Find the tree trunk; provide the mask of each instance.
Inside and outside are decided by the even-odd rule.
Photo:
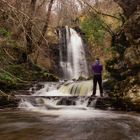
[[[38,46],[40,46],[41,45],[46,32],[47,32],[48,26],[50,19],[51,11],[54,0],[50,0],[50,2],[48,8],[47,16],[45,24],[42,30],[41,35],[39,38],[38,42]]]
[[[38,0],[31,0],[30,7],[31,7],[29,11],[29,17],[30,17],[28,21],[27,20],[26,28],[26,32],[25,30],[26,36],[26,42],[27,44],[26,43],[27,49],[27,54],[31,54],[33,49],[33,42],[32,29],[33,23],[32,25],[32,20],[34,16],[35,12],[36,2]]]

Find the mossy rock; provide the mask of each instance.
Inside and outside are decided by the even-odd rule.
[[[0,89],[1,90],[9,92],[10,90],[15,88],[16,87],[16,83],[12,83],[5,81],[0,80],[0,86],[1,84]]]
[[[32,75],[33,71],[29,69],[27,65],[25,64],[20,64],[16,65],[18,64],[12,64],[14,65],[9,65],[9,67],[7,67],[7,71],[16,76],[18,81],[18,78],[26,81],[32,80]]]
[[[19,102],[18,98],[17,100],[16,98],[13,94],[9,93],[10,94],[3,93],[5,92],[0,91],[0,108],[10,108],[17,107]]]
[[[113,91],[116,84],[116,80],[114,79],[107,79],[107,80],[103,82],[103,86],[104,90],[111,91]]]
[[[34,72],[32,76],[33,76],[33,80],[42,81],[53,81],[54,82],[59,81],[59,78],[56,76],[45,71],[41,71],[43,72]]]
[[[123,97],[115,97],[110,99],[112,99],[112,107],[116,110],[131,111],[136,111],[140,112],[140,102],[139,101],[137,102],[132,101],[132,99],[127,97],[121,98]]]

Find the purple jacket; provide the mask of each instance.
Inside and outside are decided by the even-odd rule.
[[[102,74],[103,66],[100,64],[95,63],[95,64],[92,65],[92,70],[94,75],[97,75]]]

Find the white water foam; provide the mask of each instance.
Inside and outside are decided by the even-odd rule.
[[[87,78],[89,74],[88,73],[88,69],[86,60],[85,47],[81,37],[80,36],[74,29],[67,27],[66,28],[66,41],[64,37],[63,39],[61,33],[60,34],[60,40],[65,40],[65,42],[66,42],[64,47],[60,46],[60,65],[63,71],[64,76],[63,78],[68,80],[73,79],[77,79],[81,76],[82,77]],[[62,59],[67,58],[64,60]],[[66,51],[63,50],[65,49]],[[66,53],[63,53],[64,52]]]

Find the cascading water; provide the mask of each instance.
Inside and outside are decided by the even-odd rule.
[[[63,74],[61,79],[70,80],[66,82],[60,82],[54,83],[50,82],[44,83],[39,83],[44,85],[43,86],[40,90],[34,90],[38,88],[34,87],[30,89],[31,96],[26,97],[28,96],[23,97],[19,106],[21,108],[32,110],[40,110],[53,109],[70,108],[70,106],[76,108],[80,106],[82,110],[83,108],[88,109],[87,107],[89,98],[88,98],[92,93],[92,87],[93,89],[92,81],[83,81],[75,82],[71,80],[74,79],[78,79],[79,77],[88,78],[88,71],[86,59],[85,47],[81,37],[80,36],[74,29],[67,27],[64,28],[59,30],[60,46],[59,54],[60,56],[60,65]]]
[[[54,83],[52,82],[40,83],[39,87],[43,87],[39,90],[37,84],[29,90],[31,95],[21,97],[21,101],[19,105],[19,108],[26,111],[19,112],[18,115],[16,111],[14,116],[13,114],[13,110],[9,113],[6,112],[3,117],[3,111],[0,112],[1,127],[1,131],[0,138],[5,139],[9,135],[8,140],[13,140],[19,137],[23,138],[23,140],[26,140],[31,138],[35,140],[70,140],[93,140],[91,139],[100,140],[100,139],[107,140],[140,140],[140,116],[136,114],[137,115],[131,115],[124,113],[117,113],[110,111],[95,110],[93,107],[97,105],[102,105],[100,98],[96,98],[91,101],[88,96],[92,94],[92,81],[80,81],[78,82],[68,81],[66,82],[62,82]],[[4,120],[7,124],[3,124]],[[106,104],[109,104],[108,100]],[[96,92],[99,93],[99,91]]]
[[[85,51],[85,46],[82,40],[82,39],[78,33],[73,29],[66,26],[65,31],[66,32],[59,31],[60,43],[60,67],[62,68],[63,74],[63,79],[69,80],[72,79],[78,79],[80,77],[88,78],[88,69],[86,60]]]
[[[56,83],[51,82],[43,83],[39,83],[44,87],[36,91],[35,89],[37,89],[36,85],[30,89],[29,90],[32,95],[30,96],[22,96],[22,98],[19,108],[23,108],[29,110],[37,110],[37,111],[41,109],[58,109],[71,108],[67,106],[73,106],[75,109],[81,107],[81,109],[87,109],[87,106],[89,98],[88,98],[92,93],[92,81],[85,81],[79,82],[67,81],[69,82],[60,83],[62,82]],[[63,106],[66,105],[65,107]]]

